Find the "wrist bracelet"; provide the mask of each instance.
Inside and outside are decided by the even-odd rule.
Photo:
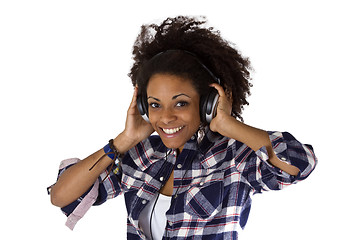
[[[104,146],[103,151],[104,149],[104,153],[114,161],[119,157],[122,155],[118,152],[113,143],[113,139],[110,139],[108,144]]]
[[[111,149],[110,144],[110,143],[106,145],[105,145],[103,149],[105,154],[112,159],[116,158],[115,157],[115,154],[113,150]]]
[[[106,156],[106,155],[110,157],[113,161],[110,167],[110,169],[112,169],[115,163],[117,165],[119,162],[118,158],[123,156],[122,155],[120,152],[119,153],[113,144],[113,139],[111,139],[108,144],[104,146],[103,151],[104,149],[104,154],[90,167],[89,171],[91,171],[98,163],[102,158]],[[107,175],[103,180],[104,181],[110,173],[109,171]]]

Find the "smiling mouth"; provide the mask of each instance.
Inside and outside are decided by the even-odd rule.
[[[180,126],[182,127],[174,128],[170,128],[166,129],[164,128],[160,128],[162,129],[164,133],[169,134],[174,134],[180,131],[184,126]]]

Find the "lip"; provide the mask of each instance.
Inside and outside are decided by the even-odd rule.
[[[166,129],[172,129],[181,128],[181,129],[174,133],[170,133],[170,134],[165,132],[164,130],[165,129],[160,127],[159,127],[161,131],[162,135],[168,138],[173,138],[180,134],[181,134],[181,133],[185,127],[186,126],[180,126],[182,127],[168,128],[164,128]]]

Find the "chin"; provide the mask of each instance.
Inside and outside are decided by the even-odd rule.
[[[167,148],[176,149],[182,148],[190,138],[194,135],[197,130],[198,129],[189,129],[188,126],[184,125],[181,129],[176,132],[172,132],[164,131],[162,128],[158,127],[156,132],[157,132],[161,139],[164,144]]]
[[[180,139],[173,138],[169,138],[162,136],[159,134],[162,141],[165,146],[170,149],[178,149],[183,147],[189,139],[182,138]]]

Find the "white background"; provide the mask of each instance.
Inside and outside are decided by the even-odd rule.
[[[319,160],[319,165],[307,180],[279,192],[270,192],[254,196],[252,209],[247,226],[241,233],[241,239],[324,239],[328,238],[359,239],[357,231],[359,213],[357,186],[359,170],[358,138],[359,134],[359,54],[359,15],[357,1],[196,1],[192,0],[172,1],[14,1],[0,1],[0,47],[1,165],[0,169],[1,203],[1,239],[43,239],[47,236],[52,239],[106,238],[126,239],[126,212],[123,196],[91,209],[71,232],[64,225],[66,218],[56,207],[52,206],[46,193],[46,187],[55,181],[59,163],[63,159],[71,157],[83,158],[105,145],[108,140],[122,131],[132,90],[128,73],[132,62],[131,55],[132,45],[142,24],[178,15],[206,15],[210,24],[222,32],[223,37],[236,44],[243,54],[250,57],[254,68],[252,95],[249,99],[250,105],[244,110],[245,123],[267,130],[290,131],[300,142],[312,144]]]

